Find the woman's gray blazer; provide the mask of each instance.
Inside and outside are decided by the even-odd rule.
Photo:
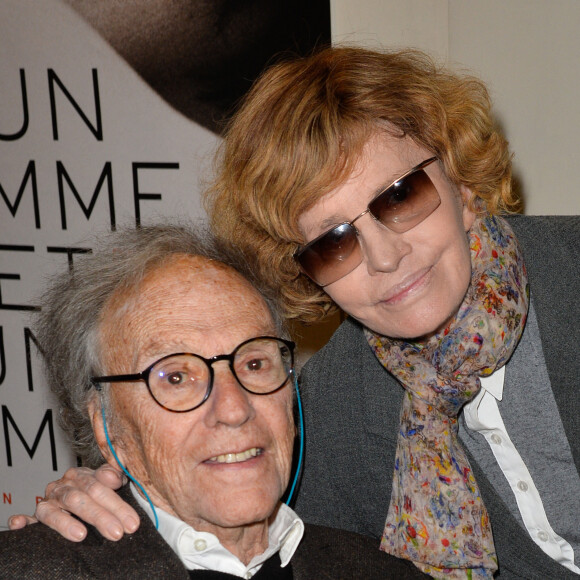
[[[328,344],[306,364],[301,377],[306,425],[306,451],[303,478],[295,509],[308,521],[355,531],[377,537],[381,535],[389,503],[403,389],[380,365],[366,343],[361,327],[348,318],[336,332]],[[580,465],[580,269],[580,217],[534,217],[514,216],[509,219],[523,248],[544,353],[553,391],[577,469]],[[558,579],[579,577],[546,556],[520,527],[473,460],[472,466],[490,514],[499,562],[499,578]]]

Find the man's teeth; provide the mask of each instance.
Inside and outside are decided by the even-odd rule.
[[[230,453],[224,454],[210,458],[209,461],[219,463],[231,463],[242,462],[261,454],[262,450],[258,448],[252,448],[243,452],[237,453]]]

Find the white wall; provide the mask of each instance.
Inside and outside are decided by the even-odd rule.
[[[576,177],[580,159],[578,148],[580,131],[580,0],[416,0],[331,0],[333,42],[361,43],[371,47],[393,47],[412,46],[423,49],[452,66],[466,69],[485,80],[489,87],[495,104],[496,114],[515,153],[514,174],[524,193],[526,214],[580,214],[580,199]]]

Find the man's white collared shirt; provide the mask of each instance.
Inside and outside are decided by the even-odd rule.
[[[279,508],[275,518],[269,527],[269,544],[265,552],[253,558],[246,567],[236,556],[223,547],[215,535],[208,532],[199,532],[178,518],[156,507],[159,524],[158,532],[174,551],[188,570],[215,570],[248,579],[258,572],[263,563],[278,552],[282,568],[287,565],[298,547],[304,532],[304,524],[297,514],[284,503]],[[132,491],[138,502],[155,524],[155,518],[148,502],[142,498],[131,483]]]

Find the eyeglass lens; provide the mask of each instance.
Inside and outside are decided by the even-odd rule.
[[[440,197],[433,183],[422,167],[437,160],[432,157],[394,183],[378,195],[370,202],[368,209],[373,218],[395,233],[403,233],[415,227],[435,211],[440,204]],[[363,258],[356,228],[353,224],[348,222],[339,225],[322,235],[306,246],[296,254],[296,259],[305,273],[320,286],[325,286],[347,275],[361,263]]]
[[[158,361],[151,369],[148,378],[148,385],[152,395],[159,404],[172,411],[187,411],[201,405],[208,396],[212,377],[212,370],[204,359],[194,354],[176,354]],[[234,351],[231,367],[236,378],[245,389],[255,394],[267,394],[280,388],[287,380],[293,363],[291,350],[285,343],[273,338],[258,338],[242,344]]]

